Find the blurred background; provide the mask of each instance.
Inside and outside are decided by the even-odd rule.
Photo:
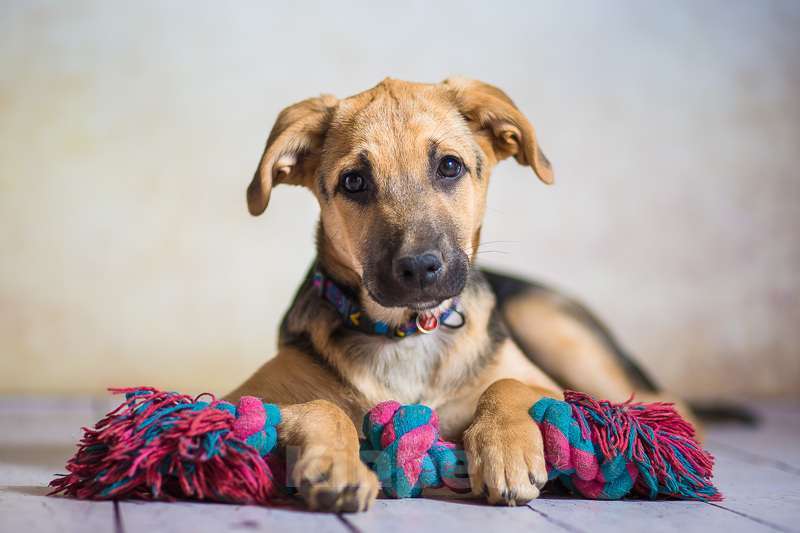
[[[386,76],[433,83],[455,74],[482,79],[505,89],[536,126],[543,147],[556,169],[556,187],[541,186],[530,170],[506,161],[493,175],[481,262],[550,283],[582,298],[608,322],[643,365],[665,385],[691,398],[800,396],[800,3],[791,1],[417,2],[50,2],[4,0],[0,5],[0,392],[101,392],[106,386],[151,385],[189,391],[227,392],[274,353],[278,321],[312,259],[317,205],[308,191],[278,187],[264,217],[249,217],[243,196],[277,112],[292,102],[327,91],[341,97],[370,88]]]

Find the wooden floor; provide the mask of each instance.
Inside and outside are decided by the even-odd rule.
[[[727,533],[758,531],[800,531],[800,404],[760,405],[755,407],[763,416],[762,424],[756,430],[732,426],[710,427],[707,443],[717,458],[716,480],[726,499],[720,503],[627,501],[603,502],[560,497],[545,497],[519,508],[492,507],[471,499],[379,500],[368,513],[341,516],[306,512],[299,507],[270,508],[197,503],[87,502],[45,496],[47,482],[63,469],[64,460],[72,454],[82,426],[91,424],[107,411],[108,403],[94,399],[0,398],[0,531],[9,533],[62,532],[133,532],[308,531],[369,531],[413,533],[455,531],[462,533],[477,531],[596,532],[723,531]]]

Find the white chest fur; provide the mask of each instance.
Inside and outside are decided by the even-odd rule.
[[[362,359],[353,380],[355,386],[370,404],[392,399],[405,403],[424,403],[433,407],[441,401],[441,388],[437,386],[441,381],[442,374],[447,372],[449,361],[448,353],[452,350],[459,332],[445,329],[428,334],[418,334],[411,337],[399,340],[376,339],[369,348],[370,355]],[[367,348],[362,346],[360,350]]]

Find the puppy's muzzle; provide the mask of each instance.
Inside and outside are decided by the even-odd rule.
[[[443,262],[442,254],[437,250],[429,250],[417,255],[408,255],[397,258],[393,261],[393,273],[398,284],[409,290],[424,289],[437,283],[445,275],[445,266]]]
[[[393,253],[387,249],[376,261],[365,264],[364,279],[368,292],[377,303],[387,307],[411,307],[420,309],[432,307],[461,293],[465,285],[469,267],[468,259],[465,253],[458,249],[447,249],[443,250],[431,247],[419,252],[400,251]]]

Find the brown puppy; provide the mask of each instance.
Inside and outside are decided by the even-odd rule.
[[[298,453],[290,478],[312,509],[362,511],[374,500],[379,489],[376,477],[359,461],[357,429],[366,410],[387,399],[428,405],[438,410],[445,438],[462,442],[469,456],[472,490],[494,503],[518,504],[537,497],[547,479],[539,430],[526,411],[542,395],[560,396],[561,385],[621,401],[637,390],[655,394],[653,385],[629,362],[603,326],[578,304],[542,287],[476,269],[473,264],[480,236],[490,172],[498,161],[512,156],[521,164],[531,166],[543,183],[553,183],[553,170],[539,146],[532,125],[501,90],[481,82],[452,78],[440,84],[419,84],[388,79],[366,92],[341,100],[326,95],[289,106],[279,115],[247,194],[250,212],[256,216],[266,209],[273,185],[285,183],[304,186],[313,192],[321,206],[316,262],[283,321],[277,353],[228,398],[251,394],[282,405],[281,444]],[[403,326],[418,316],[428,335]],[[344,295],[344,307],[335,295]]]

